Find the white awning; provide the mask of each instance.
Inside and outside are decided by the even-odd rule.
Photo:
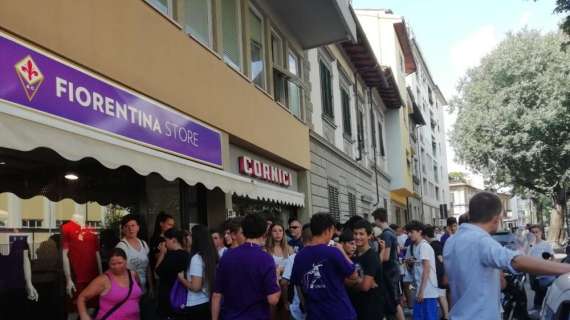
[[[128,166],[141,175],[146,176],[154,172],[159,174],[165,179],[171,181],[180,178],[190,185],[200,183],[209,189],[220,188],[223,192],[240,196],[303,207],[305,200],[305,194],[283,189],[198,163],[100,132],[94,129],[89,128],[0,101],[0,146],[21,151],[28,151],[41,147],[52,149],[67,160],[76,161],[89,157],[93,158],[109,169],[115,169],[121,166]]]

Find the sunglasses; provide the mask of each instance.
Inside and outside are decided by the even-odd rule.
[[[290,229],[297,229],[301,227],[298,226],[290,226]]]

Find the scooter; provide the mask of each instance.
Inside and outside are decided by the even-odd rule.
[[[540,316],[540,320],[565,320],[570,319],[570,274],[566,274],[558,277],[550,286],[544,299]],[[561,262],[566,263],[570,263],[570,246],[566,246],[566,251],[567,257]]]
[[[505,278],[507,285],[503,291],[502,307],[503,309],[503,320],[525,320],[529,319],[527,308],[527,300],[524,285],[526,278],[526,274],[515,274],[505,273]]]

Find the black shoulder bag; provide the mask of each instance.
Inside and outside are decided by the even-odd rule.
[[[127,269],[129,278],[129,288],[128,293],[126,297],[111,308],[101,319],[102,320],[106,320],[115,312],[129,299],[132,292],[133,285],[133,281],[131,273],[131,271]]]

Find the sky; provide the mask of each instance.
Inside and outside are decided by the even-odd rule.
[[[415,35],[434,80],[449,101],[456,93],[456,86],[467,70],[478,65],[481,59],[495,48],[505,37],[508,32],[520,30],[525,27],[545,32],[557,30],[560,17],[552,14],[556,0],[395,0],[352,0],[352,4],[355,9],[371,8],[392,10],[394,14],[403,16]],[[469,171],[464,166],[456,162],[453,150],[447,142],[448,171]],[[445,125],[449,141],[449,134],[457,115],[445,112]],[[483,181],[480,176],[472,176],[474,185],[482,187]]]

